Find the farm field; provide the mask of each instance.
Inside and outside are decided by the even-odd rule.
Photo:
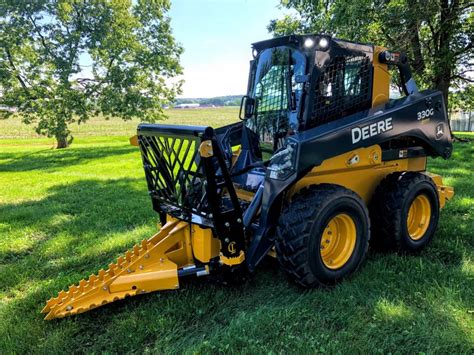
[[[217,108],[177,109],[164,110],[169,119],[156,122],[162,124],[201,125],[210,125],[216,127],[222,126],[238,120],[238,107],[221,107]],[[132,120],[124,121],[120,119],[112,119],[106,120],[101,117],[96,117],[91,119],[84,124],[74,124],[69,127],[74,137],[105,136],[130,136],[136,133],[136,129],[139,122],[138,120]],[[0,120],[0,139],[37,138],[42,138],[34,132],[33,126],[22,124],[20,119],[16,118],[6,120]],[[36,142],[42,142],[41,140]]]
[[[433,243],[418,256],[405,256],[369,252],[367,260],[358,273],[333,289],[302,290],[287,279],[272,259],[266,260],[253,277],[242,285],[226,286],[204,280],[184,280],[180,290],[138,296],[76,316],[59,320],[45,321],[40,313],[45,301],[62,289],[105,267],[134,244],[156,232],[157,216],[151,208],[138,149],[128,144],[128,138],[135,133],[137,122],[96,118],[85,124],[71,129],[75,138],[72,147],[62,150],[53,150],[53,139],[37,138],[31,127],[22,125],[17,119],[0,122],[0,354],[35,353],[107,352],[208,353],[227,352],[250,353],[316,353],[450,353],[473,354],[474,347],[474,134],[458,134],[472,139],[470,143],[456,143],[452,160],[430,159],[429,170],[443,176],[445,184],[454,186],[456,194],[441,213],[440,224]],[[166,124],[200,124],[218,126],[236,121],[238,108],[170,110]]]

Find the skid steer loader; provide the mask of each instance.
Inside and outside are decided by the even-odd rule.
[[[159,232],[127,252],[114,263],[49,300],[43,310],[47,320],[75,314],[130,296],[179,287],[179,279],[188,275],[202,276],[213,274],[237,275],[240,271],[253,272],[266,255],[277,257],[283,269],[299,284],[305,287],[333,284],[355,272],[366,256],[370,239],[373,246],[403,252],[418,252],[430,242],[436,230],[440,209],[454,195],[453,188],[443,185],[441,176],[426,172],[427,156],[449,158],[452,152],[451,135],[442,94],[434,90],[418,91],[405,54],[376,46],[339,40],[323,35],[294,35],[254,43],[246,96],[242,99],[238,123],[219,128],[152,124],[140,124],[132,143],[140,147],[149,195],[162,224]],[[390,67],[398,70],[404,96],[397,99],[389,99]]]

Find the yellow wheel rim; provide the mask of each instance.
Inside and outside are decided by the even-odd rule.
[[[407,221],[407,226],[409,235],[412,240],[418,240],[422,238],[425,234],[428,228],[430,222],[431,214],[431,207],[430,202],[427,196],[423,194],[419,194],[412,202],[408,212]]]
[[[322,235],[320,247],[320,253],[325,266],[330,269],[339,269],[348,261],[354,251],[357,235],[356,226],[352,218],[348,215],[344,213],[341,213],[332,218],[328,223]]]

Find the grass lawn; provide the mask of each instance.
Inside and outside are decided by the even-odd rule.
[[[0,353],[142,352],[222,352],[229,351],[251,353],[273,352],[388,353],[474,353],[474,143],[456,143],[452,160],[430,159],[430,171],[444,175],[445,183],[455,187],[456,196],[441,213],[440,224],[433,243],[418,256],[400,256],[369,251],[368,260],[355,276],[331,290],[303,290],[289,282],[274,260],[265,261],[253,278],[240,286],[226,286],[210,283],[204,279],[183,281],[181,290],[139,296],[96,309],[78,316],[46,322],[40,313],[45,301],[62,289],[105,267],[136,242],[148,237],[156,231],[157,216],[151,208],[138,150],[128,144],[128,137],[134,133],[136,122],[105,121],[96,118],[89,124],[73,128],[74,142],[70,149],[52,150],[52,139],[34,138],[31,128],[22,126],[16,121],[0,121],[0,296]],[[206,124],[217,126],[233,120],[237,114],[236,108],[200,110],[173,110],[167,123]]]

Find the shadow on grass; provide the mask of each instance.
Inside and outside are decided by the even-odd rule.
[[[87,269],[89,265],[101,266],[108,261],[107,257],[116,254],[126,241],[126,233],[133,234],[137,226],[150,225],[150,221],[157,219],[152,209],[143,179],[117,179],[115,180],[84,180],[71,184],[55,186],[48,190],[48,195],[42,200],[0,205],[0,228],[12,234],[11,239],[26,236],[28,243],[26,247],[17,249],[14,244],[0,253],[0,261],[6,270],[15,270],[12,275],[2,274],[1,288],[5,290],[15,285],[17,273],[28,272],[28,280],[49,278],[61,272],[75,272]],[[120,242],[116,247],[111,236],[121,237]],[[104,260],[97,256],[104,253]],[[108,243],[105,249],[103,245],[104,241]]]
[[[25,154],[4,153],[0,154],[0,160],[4,160],[0,166],[0,172],[14,172],[37,171],[53,171],[61,169],[68,166],[85,164],[89,161],[114,156],[119,156],[135,152],[137,152],[137,148],[132,146],[102,147],[98,148],[84,147],[72,147],[59,150],[52,149],[42,150],[36,152]]]
[[[419,257],[402,261],[404,274],[396,257],[377,257],[366,265],[355,277],[332,289],[303,290],[289,282],[273,260],[266,260],[255,277],[237,286],[224,286],[202,279],[182,279],[180,290],[142,295],[107,305],[75,317],[45,322],[39,312],[51,285],[36,289],[6,307],[4,311],[10,325],[8,338],[18,340],[20,336],[44,339],[44,343],[36,345],[38,349],[60,349],[70,351],[87,348],[94,351],[137,352],[147,349],[156,352],[224,352],[226,345],[235,350],[253,353],[265,350],[277,352],[307,352],[323,346],[329,352],[335,352],[341,346],[366,352],[378,349],[386,352],[401,348],[411,353],[415,351],[465,353],[469,348],[470,339],[465,329],[446,307],[469,307],[469,301],[456,295],[444,294],[445,290],[453,289],[453,280],[459,289],[468,288],[465,275],[456,267],[445,269],[442,274],[432,275],[428,271],[439,270],[439,265],[424,262],[425,271],[420,266]],[[35,334],[23,334],[12,325],[19,321],[35,324]],[[16,349],[28,349],[21,342]],[[381,266],[394,267],[384,271]]]

